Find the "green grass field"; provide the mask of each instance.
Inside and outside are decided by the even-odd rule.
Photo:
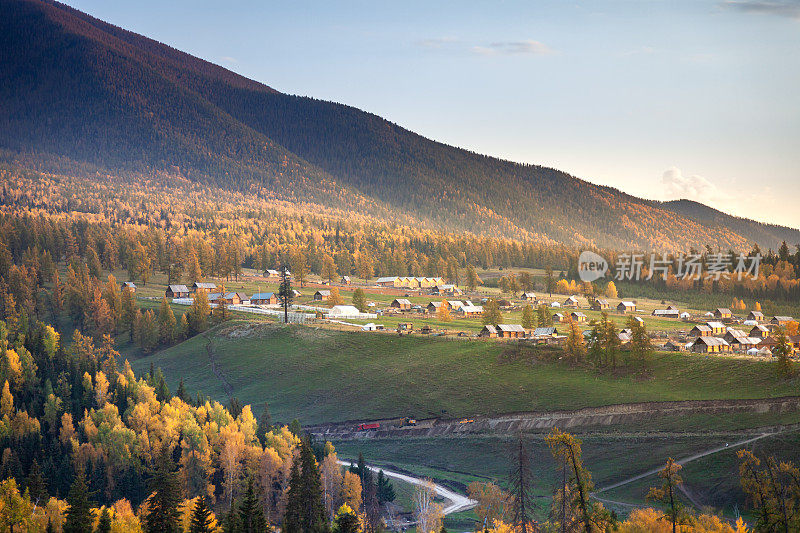
[[[653,357],[647,376],[612,376],[550,360],[546,353],[531,349],[528,356],[510,361],[501,356],[507,345],[488,341],[453,340],[392,334],[348,332],[304,326],[287,326],[236,318],[208,332],[218,365],[240,401],[254,405],[257,410],[266,400],[276,420],[287,422],[297,417],[304,424],[400,416],[425,417],[453,417],[526,411],[544,411],[645,401],[753,398],[793,395],[800,393],[800,379],[777,381],[773,366],[764,361],[660,352]],[[182,376],[189,393],[200,392],[227,402],[222,383],[211,370],[205,346],[206,336],[199,336],[171,348],[133,361],[134,368],[141,374],[152,364],[163,369],[173,391]]]

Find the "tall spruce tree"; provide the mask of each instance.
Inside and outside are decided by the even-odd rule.
[[[108,508],[104,507],[99,519],[97,528],[95,533],[110,533],[112,528],[111,515]]]
[[[174,470],[172,455],[165,446],[156,459],[155,470],[149,485],[151,496],[148,502],[148,509],[143,521],[145,533],[177,533],[181,532],[180,523],[180,514],[178,509],[181,499],[180,481],[177,474]]]
[[[83,467],[79,466],[77,473],[69,492],[67,499],[68,506],[65,513],[66,519],[63,528],[63,533],[92,533],[91,523],[92,523],[90,508],[89,492]]]
[[[263,533],[269,528],[260,502],[254,488],[254,484],[252,478],[248,478],[248,486],[238,511],[237,522],[235,529],[236,533]]]
[[[293,463],[290,481],[284,527],[285,533],[320,533],[329,531],[322,496],[322,489],[320,475],[311,445],[305,438],[301,443],[300,457]]]
[[[193,509],[190,521],[189,533],[212,533],[214,530],[213,525],[214,519],[212,513],[207,504],[206,498],[203,496],[199,496]]]

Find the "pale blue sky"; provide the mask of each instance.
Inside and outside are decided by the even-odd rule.
[[[304,2],[149,0],[68,0],[69,4],[90,14],[224,66],[285,92],[341,102],[375,113],[433,139],[511,160],[549,165],[596,183],[613,185],[635,195],[658,199],[690,197],[739,215],[800,228],[800,0],[590,1],[452,2]]]

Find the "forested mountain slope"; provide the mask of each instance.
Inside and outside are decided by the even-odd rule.
[[[710,226],[725,227],[737,233],[750,241],[764,244],[769,243],[770,248],[777,249],[780,243],[785,241],[790,244],[800,244],[800,230],[771,224],[765,224],[752,220],[733,216],[698,202],[685,199],[661,203],[661,207],[682,216],[690,218]]]
[[[597,186],[553,169],[504,161],[432,141],[376,116],[349,106],[285,94],[157,42],[113,26],[58,3],[39,0],[1,0],[0,13],[0,148],[5,159],[25,166],[48,166],[79,173],[178,173],[186,178],[282,199],[307,201],[412,220],[424,226],[586,246],[685,249],[691,246],[749,247],[754,236],[762,246],[775,246],[777,229],[744,235],[725,224],[696,222],[692,217],[607,187]]]

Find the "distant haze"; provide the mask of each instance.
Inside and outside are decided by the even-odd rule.
[[[71,0],[66,3],[108,21],[199,56],[283,91],[346,103],[380,115],[431,138],[487,154],[555,167],[596,183],[616,186],[632,194],[659,200],[689,198],[741,216],[800,228],[800,68],[800,1],[788,0],[601,2],[465,2],[337,3],[240,1],[234,3],[144,0],[132,3],[91,0]]]

